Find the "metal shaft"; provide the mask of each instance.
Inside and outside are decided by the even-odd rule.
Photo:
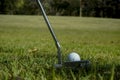
[[[54,32],[50,23],[44,9],[42,5],[40,0],[37,0],[37,4],[38,3],[43,15],[45,21],[52,36],[58,51],[57,54],[58,52],[58,64],[62,64],[62,59],[61,52],[61,48],[59,43]]]

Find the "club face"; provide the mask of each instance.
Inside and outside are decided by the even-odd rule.
[[[86,60],[80,60],[82,61],[78,61],[66,62],[63,63],[64,66],[70,68],[84,68],[90,65],[90,61]]]
[[[56,64],[54,65],[56,69],[57,68],[66,68],[77,69],[78,67],[78,69],[82,68],[86,68],[90,65],[90,61],[86,60],[80,60],[82,61],[77,61],[67,62],[63,62],[63,64]]]

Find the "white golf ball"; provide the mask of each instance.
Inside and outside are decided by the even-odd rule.
[[[73,52],[68,55],[68,60],[71,61],[80,61],[81,60],[79,55],[77,53]]]

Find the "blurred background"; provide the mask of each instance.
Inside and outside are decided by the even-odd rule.
[[[62,16],[74,16],[93,17],[97,17],[114,18],[120,18],[120,0],[41,0],[42,3],[46,11],[47,15]],[[36,15],[41,14],[41,13],[38,6],[36,2],[36,0],[0,0],[0,14],[18,15]]]

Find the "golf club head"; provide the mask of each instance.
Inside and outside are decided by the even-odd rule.
[[[57,68],[65,68],[74,69],[87,68],[90,66],[90,61],[88,60],[83,60],[79,61],[72,61],[68,62],[70,61],[64,62],[62,63],[64,64],[55,64],[54,67]]]
[[[88,60],[83,60],[79,61],[72,61],[68,62],[70,61],[66,62],[63,63],[64,67],[71,68],[86,68],[90,65],[90,61]]]

